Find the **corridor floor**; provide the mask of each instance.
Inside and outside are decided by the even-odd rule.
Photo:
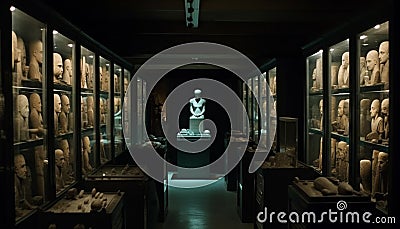
[[[253,223],[242,223],[237,212],[236,201],[236,192],[226,191],[224,179],[220,179],[212,184],[203,187],[186,189],[182,188],[169,187],[169,200],[168,213],[163,223],[157,223],[155,229],[222,229],[248,229],[253,228]]]

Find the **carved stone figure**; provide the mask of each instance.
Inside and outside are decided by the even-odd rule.
[[[376,50],[372,50],[368,52],[366,58],[366,62],[367,70],[371,72],[370,74],[370,78],[369,76],[364,76],[365,84],[366,86],[370,85],[374,85],[381,82],[381,79],[379,67],[379,55],[377,51]]]
[[[381,81],[384,83],[385,89],[389,89],[389,41],[384,41],[380,44],[379,49],[379,57],[380,69]]]
[[[59,116],[60,124],[60,133],[67,133],[69,130],[69,117],[70,107],[70,101],[67,95],[65,95],[65,94],[61,96],[61,112]]]
[[[41,68],[43,60],[43,45],[41,41],[37,40],[35,41],[30,42],[29,46],[30,62],[29,67],[28,78],[32,80],[42,81],[42,70]]]
[[[65,160],[63,151],[60,149],[56,149],[55,152],[55,171],[56,187],[56,191],[59,191],[63,189],[65,185],[63,175],[63,171],[62,171],[64,166]]]
[[[64,68],[62,80],[65,84],[70,85],[72,84],[73,74],[72,64],[70,59],[65,59],[64,62]]]
[[[54,83],[61,83],[63,72],[63,63],[61,55],[58,53],[53,53],[53,79]]]
[[[30,139],[29,134],[29,105],[27,97],[24,95],[18,95],[16,98],[16,106],[17,110],[15,114],[14,135],[14,140],[18,142],[21,141],[26,141]]]
[[[342,55],[342,63],[340,67],[339,66],[338,77],[338,84],[339,88],[344,88],[349,87],[349,52],[344,52]]]

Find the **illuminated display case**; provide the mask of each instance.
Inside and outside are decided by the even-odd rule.
[[[112,139],[112,131],[117,129],[111,117],[114,117],[113,109],[109,109],[115,102],[110,103],[109,98],[114,95],[108,93],[121,93],[123,86],[122,80],[118,91],[109,90],[115,83],[110,81],[104,92],[101,87],[100,73],[104,68],[106,76],[116,71],[122,79],[124,72],[129,77],[132,66],[73,26],[68,22],[40,3],[34,3],[16,0],[14,1],[1,1],[0,39],[1,43],[0,122],[1,146],[5,148],[0,154],[0,173],[5,194],[3,201],[7,212],[1,220],[2,225],[25,227],[36,223],[38,211],[45,210],[57,199],[62,197],[71,188],[82,182],[82,175],[86,175],[94,171],[103,163],[113,160],[115,155],[124,147],[108,144]],[[104,97],[106,113],[101,113],[101,101]],[[5,107],[9,107],[9,112],[4,112]],[[118,73],[117,67],[123,70]]]
[[[389,45],[391,35],[390,22],[385,19],[378,19],[379,23],[366,25],[362,22],[359,30],[343,28],[342,37],[332,42],[325,41],[318,47],[310,47],[306,53],[310,53],[306,59],[307,78],[306,113],[305,127],[308,133],[306,137],[305,158],[307,164],[324,176],[334,177],[342,182],[348,182],[355,189],[365,194],[381,213],[390,214],[397,206],[389,201],[394,198],[391,190],[393,179],[389,174],[394,169],[389,162],[398,143],[390,142],[390,136],[397,136],[397,133],[389,132],[394,122],[390,117],[393,111],[390,107],[393,102],[392,96],[397,94],[391,90],[397,80],[392,79],[393,72],[389,71],[389,50],[393,50]]]

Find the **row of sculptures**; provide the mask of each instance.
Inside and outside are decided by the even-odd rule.
[[[20,86],[23,80],[32,80],[42,82],[42,65],[44,60],[43,57],[43,43],[39,40],[30,41],[28,45],[29,56],[27,56],[24,40],[13,31],[12,32],[12,59],[13,85]],[[73,83],[73,61],[72,56],[62,57],[61,53],[53,53],[53,82],[57,84],[72,85]],[[93,64],[88,63],[86,56],[82,56],[80,65],[81,73],[81,88],[85,88],[94,89],[94,69]],[[109,81],[110,75],[107,66],[99,67],[100,79],[100,90],[105,91],[109,91]],[[120,77],[116,74],[114,74],[114,92],[120,92]],[[129,82],[128,79],[124,78],[124,85],[125,93]]]
[[[371,50],[367,53],[365,57],[360,57],[360,72],[359,81],[361,86],[369,86],[379,84],[383,84],[385,89],[389,89],[389,41],[382,41],[379,46],[379,51],[375,50]],[[341,64],[331,64],[331,85],[333,89],[342,88],[349,88],[349,52],[344,52],[341,57]],[[315,67],[312,73],[312,84],[311,91],[319,91],[323,89],[322,76],[322,59],[318,58],[315,63]]]
[[[388,189],[388,168],[389,154],[385,152],[381,152],[377,150],[372,150],[372,158],[364,157],[360,161],[360,179],[361,177],[360,189],[366,193],[371,195],[372,198],[378,198],[387,195]],[[349,180],[349,146],[346,142],[342,141],[337,142],[335,139],[331,139],[331,152],[330,156],[331,164],[331,174],[335,177],[341,181],[348,182]],[[318,159],[314,161],[316,166],[320,169],[322,169],[322,154],[321,152]]]
[[[376,99],[373,100],[365,98],[360,101],[360,137],[364,138],[369,141],[376,142],[382,140],[389,140],[389,97],[382,100]],[[332,131],[345,135],[349,134],[349,99],[343,99],[338,102],[337,108],[332,107]],[[311,125],[312,128],[317,128],[322,130],[323,116],[323,99],[319,100],[318,109],[314,103],[312,110]],[[331,104],[336,104],[335,98],[331,97]]]
[[[20,94],[16,96],[15,100],[14,125],[14,141],[17,142],[27,141],[42,138],[46,132],[43,125],[42,108],[41,96],[37,93],[32,93],[28,94]],[[66,94],[56,94],[54,96],[54,128],[56,135],[68,133],[72,132],[74,129],[74,116],[72,111],[71,113],[71,105],[69,96]],[[89,128],[94,126],[94,96],[81,97],[81,122],[82,128]],[[100,124],[106,124],[108,115],[108,99],[100,98]],[[121,110],[121,98],[114,98],[114,112],[117,113]]]
[[[40,205],[43,200],[43,197],[45,193],[44,188],[44,177],[45,167],[48,162],[44,156],[35,156],[34,165],[36,169],[35,173],[35,179],[32,179],[32,174],[29,166],[27,165],[24,154],[17,153],[14,157],[15,179],[14,185],[15,191],[15,203],[17,214],[21,215],[23,210],[30,210],[35,209],[37,205]],[[75,155],[73,154],[73,150],[70,150],[70,145],[68,139],[62,139],[57,142],[55,152],[54,150],[55,160],[55,176],[56,190],[57,192],[62,190],[74,181],[75,173]],[[90,138],[87,136],[82,137],[82,173],[86,175],[93,170],[90,160],[91,148]],[[36,180],[36,184],[32,185],[32,180]],[[43,146],[41,149],[43,155],[44,153]]]

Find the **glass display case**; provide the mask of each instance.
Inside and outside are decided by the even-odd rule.
[[[76,150],[74,144],[72,144],[73,140],[75,122],[74,113],[75,113],[74,108],[77,94],[76,94],[73,80],[75,75],[73,69],[77,66],[74,66],[75,62],[75,53],[74,49],[75,43],[63,35],[54,30],[53,31],[53,90],[54,110],[52,111],[54,119],[54,126],[55,140],[54,144],[55,148],[54,152],[55,164],[55,176],[56,192],[58,193],[66,188],[75,181],[76,172]]]
[[[99,64],[100,64],[99,68],[100,74],[100,104],[103,103],[103,114],[101,115],[100,122],[100,164],[103,164],[111,160],[111,153],[112,149],[111,140],[112,137],[111,132],[111,127],[112,129],[110,115],[113,110],[113,107],[111,107],[110,88],[111,83],[110,82],[110,61],[100,56]]]
[[[94,75],[95,75],[94,70],[96,69],[95,56],[94,52],[84,47],[80,47],[81,56],[80,63],[81,63],[80,70],[80,74],[78,78],[81,91],[80,99],[81,103],[81,141],[82,163],[82,175],[86,176],[94,170],[98,165],[97,153],[96,155],[98,145],[96,143],[97,138],[95,125],[99,123],[105,125],[106,115],[104,112],[105,107],[103,99],[100,96],[99,106],[95,101],[96,81]],[[99,122],[97,122],[96,117],[97,112],[100,112],[99,118]]]
[[[349,178],[349,126],[350,114],[349,110],[350,102],[349,92],[350,72],[349,39],[348,39],[329,47],[329,72],[331,88],[329,99],[329,109],[328,114],[330,126],[330,135],[331,139],[330,144],[331,151],[330,152],[330,159],[328,159],[328,173],[341,181],[348,182]]]
[[[358,60],[359,66],[360,86],[359,133],[360,140],[359,144],[358,155],[356,161],[360,163],[360,185],[362,190],[371,195],[372,201],[376,202],[378,208],[387,213],[388,176],[389,144],[389,91],[390,87],[389,82],[389,22],[384,22],[373,27],[359,34],[358,46],[360,51]]]
[[[17,222],[31,213],[33,209],[49,200],[49,184],[46,176],[49,172],[47,127],[48,121],[53,109],[45,109],[53,106],[49,104],[46,99],[47,87],[49,84],[45,69],[46,65],[44,58],[46,54],[46,25],[16,8],[12,8],[12,46],[12,57],[11,61],[12,71],[12,90],[14,106],[13,111],[14,116],[12,121],[14,130],[13,149],[15,174],[14,175],[15,207],[15,219]]]
[[[306,71],[307,77],[306,77],[308,88],[308,92],[306,96],[306,118],[307,116],[306,129],[308,134],[306,136],[306,153],[307,151],[305,162],[306,164],[314,167],[317,171],[322,171],[322,162],[323,122],[323,82],[322,71],[323,73],[322,57],[323,51],[321,50],[306,58]]]
[[[388,76],[395,73],[389,72],[389,41],[390,35],[389,22],[381,19],[379,24],[366,25],[359,30],[341,35],[348,35],[349,39],[344,40],[331,46],[324,46],[323,50],[307,57],[307,83],[308,87],[306,101],[307,112],[306,129],[308,133],[306,140],[306,162],[325,176],[334,177],[341,182],[348,182],[355,190],[359,190],[369,198],[383,214],[389,214],[397,207],[389,200],[397,197],[391,196],[392,179],[389,171],[395,169],[390,166],[391,153],[398,143],[389,142],[390,130],[393,122],[388,115],[394,111],[389,109],[391,99],[395,94],[390,88],[398,81]]]
[[[121,101],[122,95],[122,89],[123,89],[122,85],[124,78],[122,75],[123,74],[122,69],[119,65],[114,64],[114,107],[113,111],[114,125],[114,146],[115,156],[116,156],[120,155],[123,151],[124,147],[124,140],[122,126],[122,99]]]
[[[130,70],[131,65],[105,48],[40,2],[33,3],[17,0],[3,2],[0,4],[1,18],[0,86],[0,132],[1,146],[7,149],[0,152],[0,174],[4,190],[4,207],[8,213],[0,220],[5,222],[7,228],[20,227],[28,227],[36,223],[36,216],[38,212],[47,208],[70,189],[82,181],[82,174],[86,175],[106,161],[112,160],[114,147],[110,145],[112,132],[118,127],[114,127],[110,109],[110,93],[119,93],[110,89],[114,82],[108,80],[112,70],[110,63],[118,62],[118,67]],[[125,70],[116,72],[122,78]],[[103,70],[106,77],[101,79],[100,74]],[[119,94],[124,86],[121,80]],[[100,103],[104,105],[101,115]],[[108,59],[99,58],[104,54]],[[10,112],[5,112],[6,106]]]

